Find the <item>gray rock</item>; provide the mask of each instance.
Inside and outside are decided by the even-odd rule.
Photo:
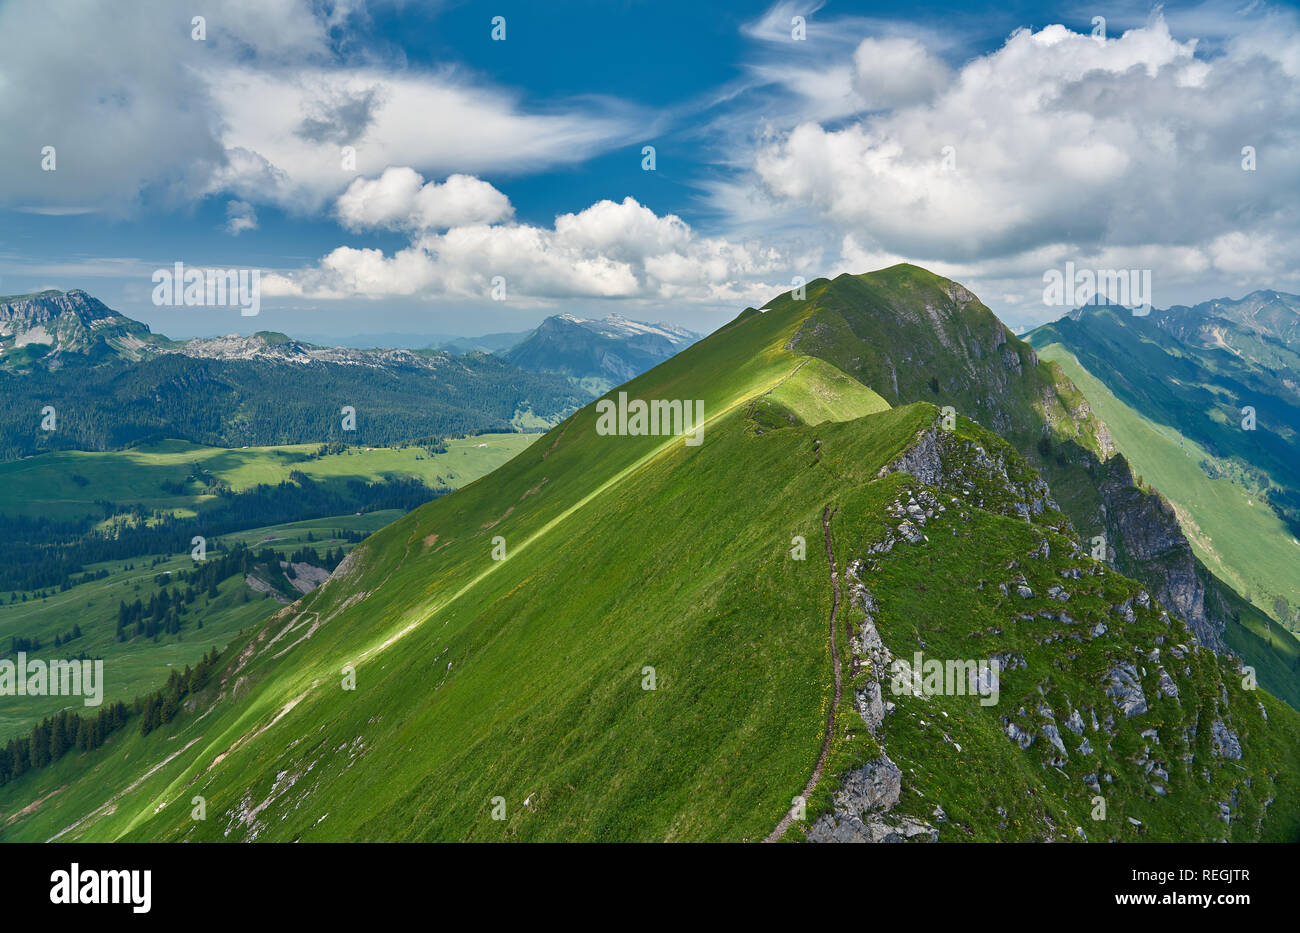
[[[1161,695],[1168,698],[1179,699],[1180,697],[1178,687],[1163,666],[1159,668],[1159,675],[1158,690]]]
[[[1072,710],[1065,726],[1071,731],[1077,735],[1082,735],[1084,728],[1084,723],[1078,711],[1079,710]]]
[[[1037,740],[1035,736],[1022,728],[1014,722],[1008,721],[1005,725],[1005,729],[1009,737],[1022,749],[1027,749]]]
[[[871,734],[876,735],[879,728],[883,721],[886,711],[882,698],[880,684],[875,681],[871,681],[862,689],[855,692],[856,706],[860,715]]]
[[[1044,735],[1055,748],[1064,756],[1068,758],[1068,754],[1058,729],[1054,724],[1049,723],[1044,725],[1042,729]]]
[[[886,816],[898,802],[901,794],[901,770],[884,754],[862,768],[845,774],[840,790],[835,793],[833,813],[822,815],[809,830],[807,838],[813,842],[845,842],[866,843],[901,842],[924,837],[937,842],[938,831],[923,821],[907,816],[891,819]]]
[[[836,796],[836,804],[852,812],[865,813],[875,811],[887,811],[897,804],[901,794],[901,770],[887,756],[883,755],[861,768],[850,772],[846,775]]]
[[[1233,730],[1227,727],[1222,720],[1214,720],[1211,725],[1211,750],[1214,755],[1239,761],[1242,757],[1242,750],[1239,738]]]
[[[1147,704],[1136,669],[1130,662],[1123,662],[1107,671],[1113,685],[1106,691],[1127,718],[1147,712]]]

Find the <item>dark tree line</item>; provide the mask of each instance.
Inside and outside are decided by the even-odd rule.
[[[320,482],[296,470],[289,479],[276,485],[262,484],[240,493],[227,493],[198,518],[180,518],[165,512],[150,513],[140,508],[103,503],[107,516],[127,514],[133,521],[117,523],[109,530],[95,530],[98,519],[91,515],[79,522],[64,522],[0,515],[0,590],[23,591],[64,588],[107,574],[85,575],[85,565],[152,554],[187,553],[196,534],[209,538],[254,527],[350,513],[397,509],[407,511],[447,493],[447,489],[434,489],[409,476],[370,483],[355,479]]]
[[[142,699],[135,700],[135,711],[141,715],[141,736],[147,735],[160,726],[171,722],[180,710],[183,700],[191,694],[200,690],[205,686],[220,657],[215,646],[209,654],[204,656],[192,670],[188,664],[183,673],[173,670],[165,686]]]
[[[171,722],[180,711],[185,698],[199,691],[207,684],[221,657],[215,646],[192,668],[187,665],[183,672],[173,670],[166,684],[152,693],[136,698],[130,706],[121,702],[108,704],[95,715],[81,715],[66,709],[43,720],[28,735],[13,739],[0,749],[0,787],[31,770],[51,765],[73,750],[84,752],[99,748],[111,735],[124,727],[133,716],[140,717],[141,734],[145,735],[162,725]]]
[[[34,726],[29,735],[10,740],[0,751],[0,785],[6,784],[30,770],[47,766],[56,762],[72,749],[87,751],[101,746],[108,736],[126,723],[129,715],[126,704],[119,702],[107,705],[94,716],[83,716],[66,709]]]
[[[230,447],[332,442],[386,446],[416,438],[455,436],[513,430],[511,422],[517,411],[530,409],[543,418],[559,417],[590,399],[561,376],[525,372],[494,356],[479,353],[460,357],[439,352],[420,353],[428,362],[390,357],[375,365],[353,365],[316,361],[302,365],[273,360],[218,360],[166,354],[135,361],[111,358],[99,361],[71,361],[53,372],[39,367],[18,375],[0,371],[0,457],[13,458],[50,449],[114,450],[147,441],[176,438],[211,446]],[[57,430],[50,432],[40,430],[40,411],[46,404],[56,407]],[[343,431],[340,409],[347,404],[356,410],[355,430]]]

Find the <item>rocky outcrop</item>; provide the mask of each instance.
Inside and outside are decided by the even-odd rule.
[[[51,324],[62,318],[76,319],[88,327],[94,327],[96,322],[125,319],[99,301],[80,289],[74,289],[67,292],[50,291],[7,299],[0,299],[0,333],[12,333],[15,327],[28,327]]]
[[[918,435],[905,451],[879,471],[879,477],[899,472],[908,473],[924,484],[964,494],[969,505],[1000,514],[1013,515],[1026,520],[1047,510],[1057,510],[1048,485],[1015,455],[1013,464],[1009,450],[992,449],[964,439],[945,429],[937,421]]]
[[[40,353],[49,368],[58,368],[63,354],[88,355],[97,350],[111,348],[127,356],[150,338],[149,327],[119,314],[82,290],[76,289],[65,292],[50,291],[0,300],[0,347],[27,347]]]
[[[810,828],[807,838],[813,842],[863,842],[867,843],[900,842],[916,839],[937,840],[937,831],[924,821],[905,816],[891,817],[890,812],[900,799],[902,772],[895,763],[883,754],[861,768],[847,773],[834,797],[834,813],[822,815]]]
[[[1223,639],[1224,620],[1210,618],[1206,608],[1206,592],[1194,553],[1179,524],[1172,506],[1157,494],[1147,494],[1137,487],[1127,461],[1120,455],[1112,458],[1102,468],[1105,472],[1100,484],[1108,542],[1113,549],[1116,568],[1122,573],[1142,581],[1152,588],[1156,599],[1184,622],[1201,643],[1221,654],[1229,653]]]
[[[1136,669],[1132,663],[1124,662],[1112,667],[1107,673],[1112,685],[1105,691],[1114,701],[1118,709],[1128,718],[1145,713],[1148,708],[1146,698],[1143,692],[1140,678]]]
[[[1211,727],[1211,750],[1214,755],[1234,760],[1240,760],[1242,756],[1242,747],[1237,733],[1226,725],[1222,720],[1213,720]]]

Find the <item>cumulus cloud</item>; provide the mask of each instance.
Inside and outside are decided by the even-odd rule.
[[[951,72],[911,39],[866,40],[853,55],[854,85],[862,110],[848,122],[808,120],[760,141],[752,157],[753,176],[777,209],[801,209],[805,220],[851,236],[858,255],[900,256],[994,280],[1047,257],[1117,259],[1124,269],[1146,256],[1159,280],[1243,281],[1293,274],[1300,256],[1300,221],[1291,206],[1300,190],[1300,161],[1292,157],[1300,140],[1300,36],[1294,15],[1270,14],[1266,28],[1245,29],[1213,55],[1200,55],[1195,38],[1176,38],[1158,13],[1144,25],[1102,42],[1059,25],[1016,31],[998,48]],[[1243,149],[1249,145],[1256,152],[1257,170],[1243,171]]]
[[[340,54],[337,28],[365,18],[357,3],[290,0],[224,3],[206,18],[204,39],[193,38],[192,13],[164,0],[138,0],[117,6],[82,0],[63,2],[57,18],[41,0],[15,0],[0,5],[0,159],[0,206],[45,210],[72,208],[127,213],[146,206],[183,207],[206,196],[229,196],[253,204],[274,204],[292,213],[311,213],[330,203],[359,175],[375,175],[392,164],[432,173],[508,171],[529,172],[584,159],[645,132],[646,121],[618,102],[593,97],[572,106],[554,100],[544,113],[529,112],[516,94],[450,68],[416,70],[403,62]],[[42,170],[42,149],[54,146],[58,168]]]
[[[949,80],[949,69],[942,60],[929,53],[919,41],[909,38],[865,38],[855,50],[853,57],[853,86],[870,110],[913,105],[929,101]]]
[[[389,256],[375,248],[338,247],[309,268],[263,278],[264,294],[321,298],[385,298],[401,296],[487,298],[495,286],[503,284],[507,297],[546,298],[666,298],[703,302],[767,299],[777,287],[763,282],[762,277],[784,274],[786,260],[773,249],[697,235],[678,215],[657,215],[630,197],[620,202],[602,200],[578,212],[558,215],[552,227],[502,222],[512,216],[510,204],[491,185],[466,175],[428,184],[410,169],[389,169],[376,180],[355,182],[339,200],[339,216],[355,228],[384,227],[412,232],[411,244]],[[427,190],[433,192],[432,207],[420,199]],[[463,222],[446,223],[455,215]]]
[[[513,209],[505,195],[490,184],[475,177],[462,174],[452,174],[441,184],[434,182],[425,183],[422,177],[409,167],[389,167],[377,180],[356,179],[336,202],[336,214],[345,228],[354,231],[370,229],[415,230],[443,229],[478,224],[490,224],[505,220],[512,216]]]

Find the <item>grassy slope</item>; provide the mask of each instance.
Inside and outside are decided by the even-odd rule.
[[[392,826],[372,826],[369,837],[439,834],[439,826],[412,817],[411,808],[428,807],[426,780],[454,795],[457,789],[436,777],[447,770],[446,758],[508,755],[513,768],[537,769],[539,757],[563,765],[565,722],[584,715],[593,680],[606,682],[594,711],[609,719],[629,701],[665,700],[645,708],[652,722],[666,714],[668,733],[710,727],[691,668],[722,665],[711,682],[728,691],[736,688],[724,671],[737,661],[730,651],[706,650],[709,626],[698,616],[682,619],[680,588],[690,587],[688,605],[707,606],[704,582],[687,575],[624,565],[614,554],[634,548],[642,560],[671,562],[672,549],[648,553],[636,547],[657,529],[603,521],[609,510],[632,494],[619,478],[637,477],[680,504],[685,493],[670,470],[648,468],[666,456],[727,467],[729,482],[755,476],[742,454],[726,460],[690,456],[715,448],[712,433],[726,417],[743,426],[741,402],[781,381],[797,365],[789,355],[767,348],[796,322],[766,315],[751,322],[745,339],[723,344],[723,370],[733,378],[705,393],[710,368],[696,365],[691,350],[660,368],[660,397],[703,397],[710,417],[704,448],[688,450],[659,438],[597,437],[589,407],[491,477],[388,528],[366,546],[365,566],[397,568],[362,605],[332,620],[329,603],[346,600],[350,583],[328,586],[301,605],[306,612],[322,611],[328,622],[289,666],[260,655],[245,672],[257,683],[247,702],[193,725],[206,737],[191,759],[204,767],[257,720],[270,717],[315,680],[323,683],[283,723],[292,730],[301,715],[332,726],[327,734],[331,749],[354,742],[358,722],[372,735],[361,739],[396,759],[351,770],[334,816],[313,835],[336,838],[360,832],[355,824],[375,811],[364,799],[396,808]],[[825,566],[815,571],[815,547],[801,589],[791,593],[789,618],[765,612],[736,614],[729,624],[738,627],[755,615],[786,655],[802,646],[819,644],[826,609]],[[785,754],[792,775],[806,769],[805,752],[818,744],[816,708],[825,689],[825,648],[776,673],[800,685],[810,715],[772,754]],[[466,770],[482,788],[510,795],[512,809],[531,791],[514,786],[504,763]],[[686,628],[703,646],[656,633],[656,626],[638,624],[626,636],[609,626],[608,602],[629,602],[620,618],[639,619],[646,612],[669,633]],[[801,524],[785,519],[762,543],[775,563]],[[674,537],[676,547],[720,546],[704,524]],[[788,731],[780,691],[763,702],[767,728]],[[606,792],[623,803],[599,810],[600,819],[622,819],[630,789],[618,780]],[[95,828],[96,835],[123,833],[136,814],[123,808]],[[337,689],[339,667],[347,661],[357,665],[359,688],[354,694]],[[494,606],[494,597],[528,586],[546,589],[535,598]],[[642,695],[640,669],[653,662],[661,672],[660,690]],[[468,808],[477,816],[488,799],[476,793],[447,810],[449,821]],[[506,536],[511,558],[497,564],[489,559],[491,535]],[[251,766],[240,749],[220,765],[221,774],[234,775]],[[573,606],[573,617],[538,621],[546,605]],[[502,676],[516,683],[508,696],[483,703]],[[643,781],[663,771],[660,755],[642,758]],[[61,806],[41,809],[36,825],[66,818]],[[314,775],[343,770],[347,756],[334,754]],[[546,565],[559,556],[577,563],[561,572]],[[592,752],[608,769],[624,756]],[[726,508],[692,520],[727,521]],[[572,804],[590,820],[596,811],[580,799]],[[743,445],[744,427],[733,427],[725,436]],[[501,834],[512,827],[488,820],[483,829]],[[576,707],[558,698],[577,684]],[[754,495],[780,510],[784,498]],[[63,763],[39,779],[59,780]],[[708,588],[724,587],[726,581],[710,574]],[[575,580],[591,599],[574,598]],[[690,518],[694,511],[674,507],[674,514]],[[718,704],[735,713],[734,697]],[[418,737],[421,754],[406,751]],[[762,701],[762,684],[748,688]],[[695,766],[686,755],[675,768]]]
[[[406,516],[370,539],[336,578],[262,628],[190,713],[142,741],[132,730],[78,761],[74,756],[0,790],[0,812],[13,815],[37,799],[42,802],[0,831],[4,838],[67,839],[759,839],[768,832],[807,778],[820,746],[831,689],[826,624],[831,599],[819,517],[825,504],[839,504],[837,539],[860,545],[901,477],[876,480],[876,472],[935,417],[928,404],[881,410],[877,397],[832,398],[840,377],[783,349],[808,312],[778,301],[767,314],[749,314],[628,385],[632,397],[703,399],[709,420],[701,448],[674,439],[597,436],[593,408],[583,409],[494,474]],[[990,566],[1034,531],[976,511],[970,540],[936,537],[936,559],[948,560],[925,598],[909,605],[907,577],[881,588],[905,632],[960,631],[972,621],[951,599],[972,562]],[[928,781],[984,782],[982,794],[959,804],[972,814],[993,793],[1022,794],[1021,783],[997,781],[1000,766],[1017,754],[991,718],[970,721],[984,739],[950,769],[925,763],[933,739],[899,737],[899,756],[910,746]],[[1256,743],[1244,734],[1257,782],[1295,749],[1296,714],[1273,703],[1274,726]],[[1186,797],[1178,796],[1156,830],[1174,837]],[[1290,790],[1279,796],[1279,832],[1295,831]],[[208,820],[190,820],[192,796],[207,798]],[[1190,675],[1189,690],[1211,690],[1209,670]],[[492,537],[505,537],[508,559],[491,561]],[[339,688],[343,666],[355,666],[357,690]],[[508,819],[490,819],[492,797],[506,798]],[[806,561],[787,554],[794,536],[806,537]],[[819,418],[829,407],[850,421],[789,425]],[[647,665],[655,668],[657,690],[642,690]],[[899,573],[925,575],[923,563],[909,560]],[[1044,652],[1044,664],[1062,660],[1059,648]],[[1033,824],[1016,837],[1037,838],[1042,828]],[[1020,774],[1042,771],[1017,759]]]
[[[448,452],[430,457],[422,448],[364,449],[298,462],[297,457],[316,450],[318,445],[228,450],[172,441],[128,452],[57,452],[0,464],[0,510],[41,514],[81,514],[99,497],[169,509],[185,514],[211,497],[169,495],[156,484],[185,478],[196,461],[237,490],[286,479],[297,468],[319,480],[334,478],[360,479],[412,475],[454,486],[488,473],[538,438],[530,433],[479,436],[448,441]],[[0,642],[7,650],[11,636],[38,638],[43,648],[30,657],[49,659],[85,653],[105,659],[105,701],[128,700],[151,691],[165,680],[171,667],[192,664],[213,645],[224,647],[241,629],[260,623],[281,606],[244,586],[242,578],[229,578],[219,586],[219,597],[210,601],[202,593],[191,608],[179,638],[162,636],[157,643],[139,637],[120,644],[114,638],[119,602],[147,601],[158,589],[154,579],[161,573],[191,570],[194,564],[188,553],[151,555],[87,566],[89,572],[108,570],[110,576],[41,598],[17,603],[0,602]],[[334,528],[373,533],[402,515],[391,510],[360,515],[334,516],[229,533],[219,539],[226,545],[241,543],[258,550],[271,545],[284,556],[309,543],[321,553],[340,545],[348,551],[353,545],[329,537]],[[0,743],[68,704],[62,697],[0,697]],[[68,633],[75,622],[84,634],[65,648],[53,646],[54,636]],[[70,479],[75,472],[91,481],[84,488]]]
[[[889,696],[899,707],[885,719],[886,753],[904,772],[903,795],[897,810],[936,826],[941,841],[1255,839],[1268,804],[1272,818],[1262,837],[1293,842],[1300,834],[1300,739],[1295,712],[1268,695],[1244,690],[1230,664],[1204,649],[1176,662],[1169,650],[1187,634],[1139,607],[1135,623],[1123,624],[1111,607],[1135,596],[1139,587],[1122,577],[1083,557],[1071,557],[1067,538],[1018,520],[957,506],[927,525],[927,542],[899,546],[863,579],[878,598],[878,630],[895,656],[937,658],[1020,657],[1026,664],[1002,675],[1000,703],[986,709],[972,696]],[[879,523],[861,520],[902,489],[921,488],[899,477],[892,487],[861,489],[845,499],[833,531],[847,560],[880,536]],[[1140,669],[1150,711],[1127,722],[1105,694],[1108,668],[1127,659]],[[860,718],[842,716],[831,771],[841,772],[880,754]],[[1215,756],[1209,747],[1209,720],[1223,717],[1252,743],[1249,768]],[[1167,797],[1156,793],[1138,761],[1144,753],[1168,769]],[[1153,648],[1178,684],[1180,699],[1159,697]],[[1068,749],[1068,761],[1061,767],[1043,731],[1048,709]],[[1003,733],[1003,716],[1036,735],[1034,745],[1022,751]],[[996,585],[1024,572],[1035,596],[1003,595]],[[1108,809],[1105,821],[1092,821],[1094,791],[1084,782],[1089,775],[1100,781]],[[1047,597],[1047,587],[1064,584],[1072,595],[1066,606]],[[1231,826],[1221,822],[1216,802],[1236,799]],[[1086,724],[1080,737],[1065,728],[1072,710],[1079,710]],[[1106,620],[1110,630],[1094,638],[1090,627],[1095,619]],[[1064,611],[1075,620],[1066,624],[1037,615]],[[1045,537],[1050,543],[1049,557],[1029,556]],[[822,809],[829,801],[829,785],[809,809]],[[1060,570],[1081,568],[1081,581],[1062,578]],[[1106,718],[1119,719],[1113,738],[1107,735]],[[860,623],[863,613],[851,609],[849,621]],[[1158,742],[1138,735],[1155,728]],[[1091,712],[1101,721],[1101,729],[1091,728]],[[967,546],[946,546],[956,538]]]
[[[319,449],[319,444],[235,449],[204,447],[174,440],[115,452],[56,451],[17,461],[0,462],[0,514],[43,516],[61,521],[100,512],[93,502],[104,500],[191,515],[214,497],[199,494],[175,495],[162,489],[160,484],[183,482],[197,463],[238,492],[260,483],[273,484],[286,480],[294,469],[320,481],[348,479],[371,481],[387,477],[417,476],[431,486],[457,486],[492,471],[537,439],[536,434],[490,434],[447,441],[448,452],[431,456],[422,448],[351,448],[347,452],[310,460],[303,458]],[[76,474],[88,481],[83,485],[72,479]]]
[[[950,406],[1002,435],[1045,476],[1054,496],[1085,538],[1106,530],[1106,511],[1099,493],[1094,466],[1111,453],[1105,424],[1095,415],[1089,400],[1053,360],[1039,360],[1031,345],[1013,336],[988,308],[962,287],[913,265],[902,264],[864,276],[845,275],[809,284],[808,303],[817,307],[795,339],[799,350],[823,358],[868,385],[893,404],[922,400]],[[1244,606],[1228,588],[1202,570],[1214,604],[1225,603],[1233,610],[1215,615],[1224,621],[1226,642],[1258,669],[1268,687],[1300,709],[1300,644],[1276,632],[1270,640],[1267,618],[1256,609]],[[1117,566],[1153,585],[1169,569],[1153,563],[1139,565],[1121,552]],[[1038,445],[1049,436],[1053,454],[1044,457]],[[1112,545],[1122,548],[1123,542],[1111,534]]]
[[[1271,613],[1273,596],[1280,596],[1300,606],[1300,545],[1273,511],[1248,490],[1229,478],[1210,479],[1198,464],[1210,455],[1199,445],[1170,428],[1151,421],[1119,399],[1059,343],[1040,348],[1041,358],[1056,362],[1085,393],[1097,414],[1106,422],[1116,443],[1138,473],[1176,506],[1182,526],[1198,555],[1216,574],[1240,592],[1249,592],[1256,605]]]

